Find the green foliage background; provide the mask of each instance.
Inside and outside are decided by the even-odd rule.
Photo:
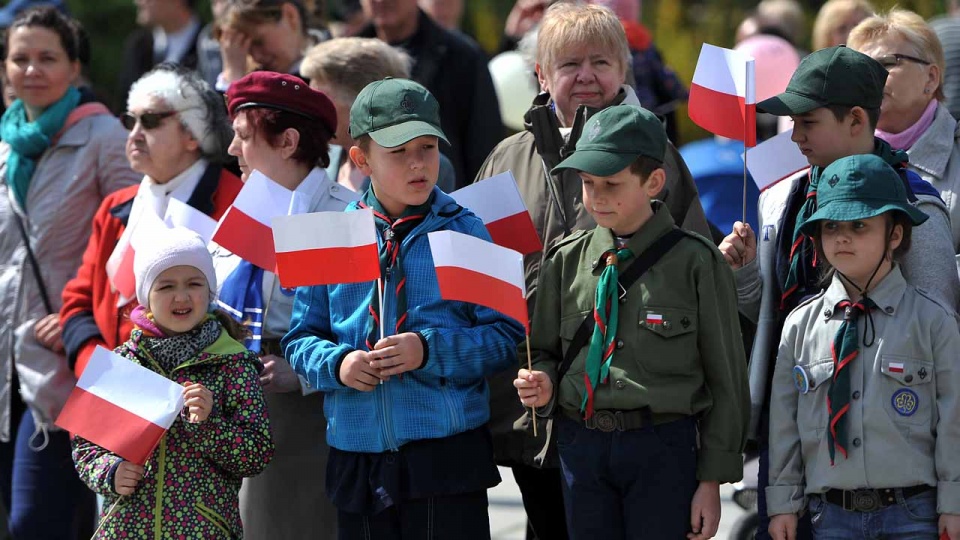
[[[706,42],[731,48],[735,29],[744,16],[757,2],[753,0],[643,0],[643,22],[653,32],[657,44],[668,64],[675,69],[687,84],[691,79],[701,43]],[[68,4],[74,16],[78,17],[90,32],[94,59],[89,74],[100,91],[107,95],[113,89],[120,61],[124,38],[134,26],[135,10],[132,0],[68,0]],[[503,23],[515,0],[466,0],[467,8],[463,28],[471,35],[491,54],[495,53],[501,39]],[[883,11],[896,5],[913,10],[927,18],[945,13],[947,0],[874,0],[874,4]],[[679,116],[681,120],[681,140],[685,142],[708,136],[688,120],[684,109]],[[808,0],[803,4],[808,5],[808,29],[812,26],[813,19],[822,0]],[[209,18],[209,0],[200,0],[200,9],[203,16]]]

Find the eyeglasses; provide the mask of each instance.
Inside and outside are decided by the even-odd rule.
[[[122,125],[128,130],[132,131],[139,120],[143,130],[153,130],[160,126],[163,120],[169,117],[176,115],[179,111],[174,110],[163,112],[150,112],[142,114],[138,116],[129,112],[124,113],[120,118]]]
[[[909,55],[899,54],[888,54],[875,59],[888,71],[894,67],[898,66],[902,60],[910,61],[922,65],[926,66],[931,64],[931,62]]]

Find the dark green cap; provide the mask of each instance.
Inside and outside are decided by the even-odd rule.
[[[615,105],[596,113],[585,125],[572,155],[553,168],[553,173],[565,169],[573,169],[597,176],[611,176],[625,169],[639,157],[644,156],[663,162],[667,143],[667,138],[662,124],[654,114],[638,106],[632,105]]]
[[[803,59],[791,78],[786,90],[782,93],[757,104],[757,110],[780,116],[804,114],[818,108],[830,105],[857,106],[867,109],[879,109],[883,98],[883,90],[888,73],[882,65],[871,57],[841,45],[819,50],[809,54]]]
[[[816,223],[823,220],[838,221],[850,221],[866,219],[891,211],[901,212],[907,215],[915,226],[923,223],[929,217],[909,203],[905,184],[899,173],[881,158],[872,154],[864,154],[842,158],[829,165],[822,173],[816,189],[817,210],[800,226],[803,233],[810,235],[817,234]]]
[[[440,126],[439,105],[434,96],[423,86],[411,80],[388,78],[371,83],[362,90],[353,103],[350,113],[350,136],[355,139],[368,134],[379,145],[386,148],[392,148],[403,145],[415,138],[427,135],[436,136],[449,144]]]

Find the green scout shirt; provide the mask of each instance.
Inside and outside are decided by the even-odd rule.
[[[742,477],[742,457],[749,415],[749,395],[732,272],[712,243],[690,232],[689,237],[682,240],[632,285],[619,309],[618,344],[607,383],[600,386],[595,393],[596,410],[633,410],[649,406],[656,422],[675,418],[677,414],[699,416],[700,442],[697,477],[703,481],[735,482]],[[596,289],[603,266],[602,253],[614,247],[615,237],[610,229],[598,227],[588,232],[576,234],[563,241],[541,267],[540,293],[532,321],[530,342],[534,369],[548,373],[556,388],[551,402],[538,412],[549,416],[557,403],[568,413],[578,414],[585,387],[583,374],[589,344],[580,351],[561,383],[556,380],[558,367],[579,325],[594,310]],[[675,225],[665,205],[655,201],[654,215],[626,244],[636,256]],[[621,273],[634,261],[634,257],[620,263]]]

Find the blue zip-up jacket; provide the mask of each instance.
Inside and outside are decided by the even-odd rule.
[[[326,393],[324,407],[328,423],[327,444],[343,451],[377,453],[396,450],[409,441],[446,437],[484,425],[489,419],[488,390],[484,377],[517,364],[517,346],[525,335],[520,323],[486,307],[441,299],[427,232],[451,230],[491,241],[483,222],[436,187],[435,200],[426,218],[401,242],[400,257],[406,279],[408,314],[405,331],[420,332],[427,344],[427,361],[421,368],[390,379],[370,392],[361,392],[339,383],[336,372],[343,357],[355,350],[364,349],[370,315],[368,309],[376,287],[373,282],[297,288],[289,332],[282,341],[285,356],[297,373],[305,377],[312,387]],[[395,328],[396,318],[395,284],[386,275],[383,317],[386,328]],[[357,210],[354,202],[345,211]]]

